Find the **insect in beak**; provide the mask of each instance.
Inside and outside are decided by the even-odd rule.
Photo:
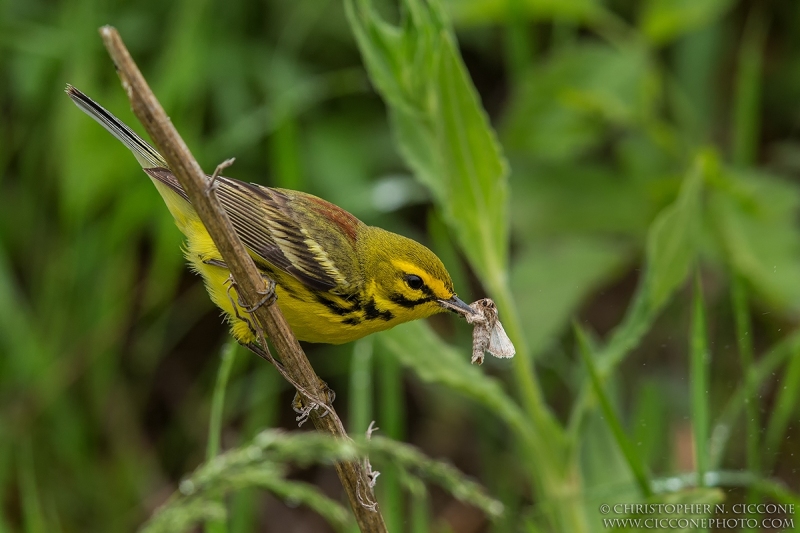
[[[438,303],[444,308],[464,316],[470,315],[474,315],[475,311],[467,304],[455,295],[448,299],[437,299]]]

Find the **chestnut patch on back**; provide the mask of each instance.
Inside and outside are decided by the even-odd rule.
[[[335,205],[320,198],[311,196],[307,199],[312,202],[310,205],[318,214],[335,223],[349,239],[355,242],[356,240],[358,228],[361,223],[354,215]]]

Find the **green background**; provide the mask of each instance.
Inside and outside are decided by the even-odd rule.
[[[444,315],[345,346],[306,345],[312,364],[337,393],[336,408],[353,434],[361,434],[374,418],[383,435],[416,445],[429,456],[445,459],[481,483],[508,510],[502,519],[492,518],[437,487],[425,492],[389,461],[379,465],[378,496],[391,531],[602,531],[599,504],[621,502],[800,502],[799,418],[800,204],[800,4],[792,1],[674,0],[447,0],[442,3],[378,3],[373,14],[357,1],[349,18],[339,0],[138,2],[1,0],[0,13],[0,532],[130,531],[139,528],[209,454],[209,433],[228,451],[269,427],[296,428],[289,387],[262,361],[240,349],[230,356],[228,387],[218,376],[227,330],[197,277],[184,267],[180,235],[154,188],[126,149],[74,107],[62,90],[71,82],[141,132],[96,31],[104,23],[117,27],[154,91],[205,170],[234,155],[231,178],[316,193],[366,221],[417,239],[439,253],[466,302],[491,295],[520,353],[512,361],[490,359],[480,369],[469,367],[471,333],[466,325]],[[228,518],[205,525],[208,531],[326,531],[326,521],[305,507],[241,482],[222,489]],[[343,497],[331,466],[294,466],[289,478],[310,483],[336,501]],[[208,430],[215,385],[226,396],[219,429]]]

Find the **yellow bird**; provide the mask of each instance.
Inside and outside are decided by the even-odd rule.
[[[217,194],[235,229],[261,272],[276,283],[277,304],[299,340],[335,344],[346,343],[399,324],[449,310],[465,315],[474,311],[456,296],[449,273],[436,255],[418,242],[380,228],[366,225],[348,212],[318,197],[302,192],[261,186],[219,176]],[[158,190],[186,239],[185,255],[192,268],[201,275],[213,302],[222,309],[231,325],[232,334],[240,343],[251,345],[257,340],[246,318],[248,314],[227,295],[229,270],[181,186],[162,156],[121,121],[77,89],[68,85],[65,91],[79,107],[131,150]]]

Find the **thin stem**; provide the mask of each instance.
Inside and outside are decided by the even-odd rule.
[[[167,161],[227,265],[236,284],[236,292],[241,301],[250,304],[261,301],[265,293],[265,282],[239,238],[203,172],[148,85],[129,53],[117,31],[113,27],[105,26],[99,30],[105,45],[116,67],[135,114]],[[261,305],[254,308],[251,314],[259,331],[264,330],[279,354],[283,371],[293,384],[306,391],[311,391],[314,398],[325,398],[324,384],[315,373],[279,308],[274,305]],[[362,505],[369,481],[362,465],[356,461],[335,464],[335,466],[361,531],[386,532],[386,525],[377,507]],[[311,418],[317,429],[341,438],[348,438],[340,419],[330,405],[323,405],[329,414],[322,419],[316,411],[311,412]]]

